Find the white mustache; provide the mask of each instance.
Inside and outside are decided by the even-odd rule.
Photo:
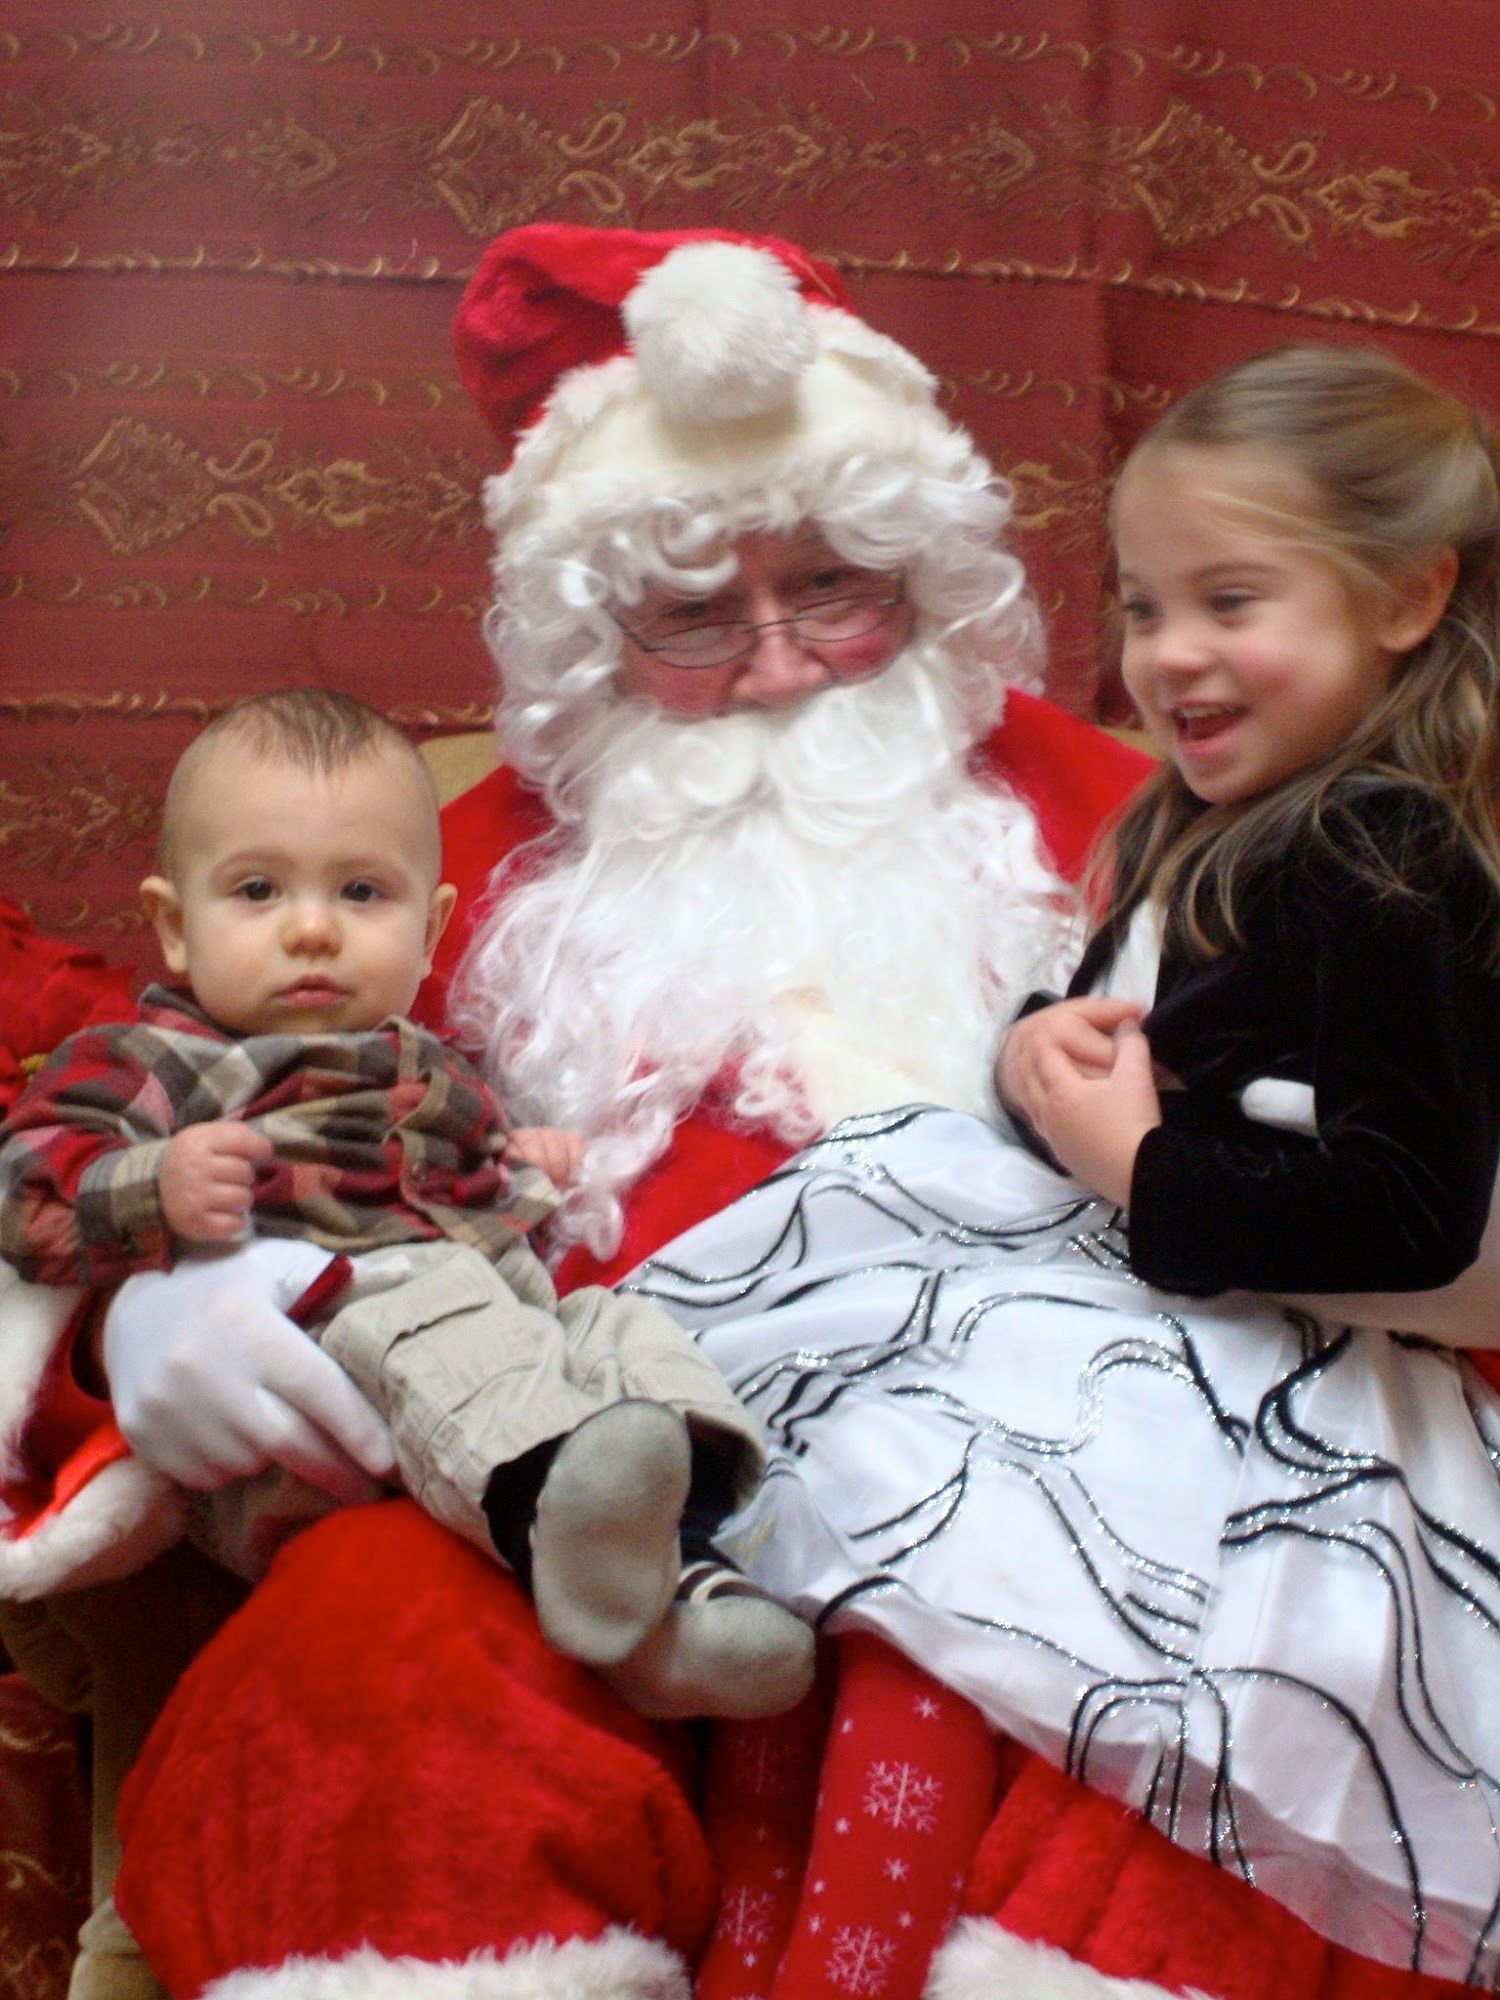
[[[573,792],[590,842],[607,837],[650,844],[721,823],[730,816],[765,809],[786,829],[808,839],[843,844],[868,826],[888,824],[898,802],[959,760],[969,741],[952,702],[944,699],[920,647],[913,645],[878,678],[821,690],[785,711],[738,713],[686,723],[631,704],[623,741],[619,708],[607,743],[600,742],[574,781]]]

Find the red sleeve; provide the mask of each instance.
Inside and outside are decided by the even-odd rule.
[[[15,904],[0,897],[0,1117],[21,1093],[27,1068],[85,1026],[132,1018],[131,980],[124,968],[110,965],[99,954],[41,935]],[[3,1500],[13,1517],[5,1532],[18,1535],[64,1508],[100,1466],[124,1455],[126,1449],[105,1405],[79,1388],[70,1365],[73,1343],[90,1304],[86,1301],[74,1314],[28,1397]]]
[[[20,1092],[27,1068],[38,1057],[46,1055],[76,1030],[90,1024],[129,1019],[132,1012],[129,977],[123,968],[111,966],[98,954],[40,935],[16,905],[0,897],[0,1117]]]
[[[1098,832],[1153,769],[1153,760],[1092,724],[1074,717],[1037,697],[1010,689],[1001,723],[982,750],[986,766],[1011,786],[1035,811],[1048,853],[1061,874],[1076,879]]]

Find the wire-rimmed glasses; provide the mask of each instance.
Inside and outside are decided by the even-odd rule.
[[[907,601],[899,581],[884,578],[877,589],[812,598],[782,618],[758,621],[716,619],[697,625],[685,622],[674,626],[659,622],[637,629],[616,616],[614,622],[639,650],[661,659],[669,666],[690,670],[720,668],[739,663],[752,653],[761,634],[774,629],[791,629],[803,645],[816,650],[832,650],[868,639],[888,625]]]

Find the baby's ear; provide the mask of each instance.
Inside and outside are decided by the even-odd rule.
[[[438,943],[454,911],[458,892],[453,883],[441,883],[434,889],[429,905],[425,942],[424,976],[431,971],[433,957]]]
[[[1410,652],[1430,635],[1444,615],[1459,571],[1456,550],[1444,547],[1394,581],[1392,596],[1381,621],[1380,643],[1393,654]]]
[[[163,959],[169,971],[180,975],[187,971],[186,950],[183,935],[181,901],[175,886],[165,877],[151,875],[142,881],[138,892],[141,905],[157,936]]]

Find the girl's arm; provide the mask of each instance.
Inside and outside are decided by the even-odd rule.
[[[1241,1117],[1222,1095],[1200,1089],[1169,1095],[1164,1123],[1140,1139],[1129,1200],[1133,1268],[1163,1288],[1201,1295],[1238,1287],[1286,1294],[1423,1290],[1447,1284],[1473,1263],[1487,1222],[1500,1141],[1500,985],[1485,953],[1496,923],[1494,893],[1474,862],[1448,838],[1443,810],[1411,792],[1390,787],[1340,806],[1328,842],[1309,844],[1288,857],[1250,926],[1247,944],[1268,1015],[1277,1002],[1279,981],[1308,1002],[1300,1015],[1311,1042],[1294,1073],[1313,1078],[1316,1135],[1284,1131]],[[1353,857],[1372,851],[1401,857],[1413,893],[1392,893],[1370,878]],[[1269,1035],[1265,1020],[1245,1024],[1251,1046]]]
[[[1404,1292],[1284,1293],[1281,1300],[1337,1321],[1417,1334],[1444,1345],[1500,1357],[1500,1193],[1498,1189],[1477,1258],[1452,1283],[1437,1289]],[[1489,1376],[1500,1388],[1500,1378]]]

